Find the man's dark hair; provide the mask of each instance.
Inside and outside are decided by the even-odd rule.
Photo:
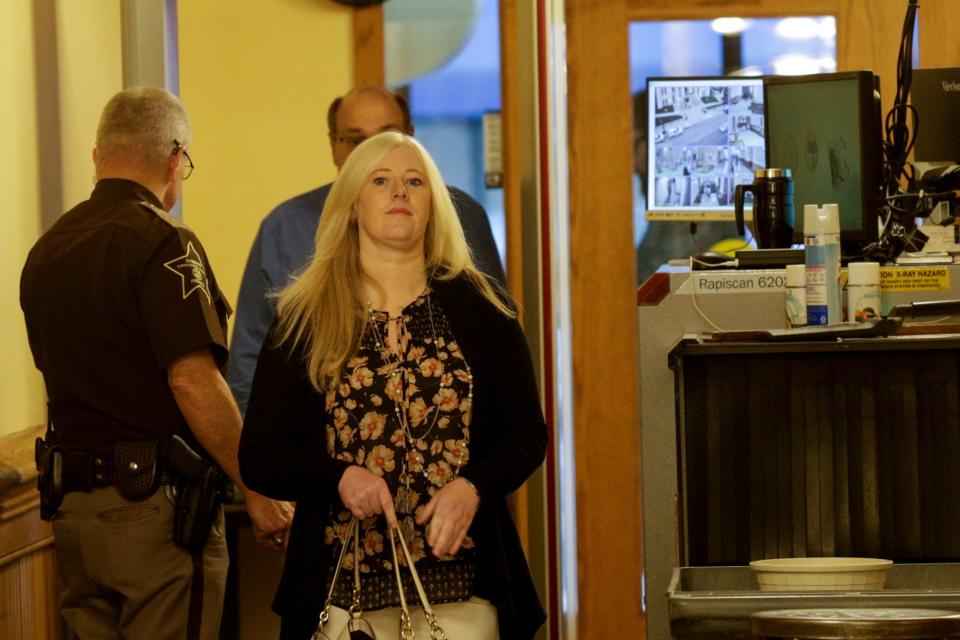
[[[412,118],[408,103],[404,97],[398,93],[383,89],[384,94],[392,96],[402,113],[404,132],[409,132],[412,127]],[[327,112],[328,130],[331,135],[336,134],[336,117],[343,100],[344,96],[338,96],[330,105]]]

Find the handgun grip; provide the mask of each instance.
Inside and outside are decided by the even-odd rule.
[[[164,443],[162,457],[168,468],[178,476],[187,479],[197,478],[211,463],[200,456],[179,436],[174,435]]]

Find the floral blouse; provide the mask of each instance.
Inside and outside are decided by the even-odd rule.
[[[371,310],[367,328],[356,354],[346,363],[339,386],[326,392],[326,443],[328,453],[335,458],[355,463],[384,478],[394,498],[396,513],[430,602],[465,600],[472,595],[474,546],[468,535],[455,557],[439,560],[428,552],[426,525],[418,525],[415,518],[436,491],[455,478],[468,462],[473,377],[441,308],[431,298],[429,288],[392,321],[385,312]],[[399,605],[391,548],[383,515],[360,522],[361,605],[366,610]],[[342,542],[353,515],[339,501],[325,530],[325,542],[333,552],[332,567],[336,565]],[[348,609],[352,599],[354,557],[351,538],[334,594],[334,604]],[[388,341],[389,322],[396,321],[397,348]],[[409,601],[418,602],[415,589],[409,581],[404,592]],[[407,582],[408,571],[400,571]]]

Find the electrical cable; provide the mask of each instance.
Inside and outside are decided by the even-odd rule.
[[[943,316],[932,320],[922,321],[912,320],[908,325],[932,325],[941,323],[951,318],[953,316]]]
[[[692,274],[688,281],[690,285],[690,298],[694,308],[701,317],[714,331],[719,332],[725,331],[721,327],[712,321],[703,311],[699,306],[696,293],[697,289],[696,283],[694,278],[694,274]]]
[[[916,218],[923,215],[925,199],[904,191],[902,183],[905,179],[911,185],[915,178],[908,162],[920,124],[917,110],[909,103],[912,85],[913,51],[914,33],[919,0],[909,0],[902,31],[897,61],[897,82],[894,103],[884,120],[882,145],[884,157],[882,176],[882,203],[880,208],[881,216],[886,215],[877,241],[863,248],[857,256],[850,256],[849,259],[878,258],[888,261],[909,247],[918,250],[922,248],[922,238],[917,238]],[[908,201],[914,199],[912,208]]]
[[[912,85],[912,69],[913,37],[919,0],[909,0],[903,27],[897,65],[897,85],[894,103],[885,120],[885,147],[887,162],[886,170],[885,195],[889,196],[900,192],[901,188],[900,181],[902,177],[913,178],[906,171],[908,156],[913,147],[915,137],[920,125],[916,110],[909,102]]]

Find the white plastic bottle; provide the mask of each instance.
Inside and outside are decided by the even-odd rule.
[[[807,325],[806,288],[805,265],[799,264],[786,265],[785,305],[788,322],[792,328]]]
[[[848,281],[847,285],[848,299],[848,321],[854,323],[880,318],[881,310],[880,265],[876,262],[863,262],[848,264]]]
[[[804,226],[808,324],[812,326],[842,323],[842,313],[840,289],[840,235],[839,208],[837,204],[826,204],[821,207],[807,203],[804,207]]]

